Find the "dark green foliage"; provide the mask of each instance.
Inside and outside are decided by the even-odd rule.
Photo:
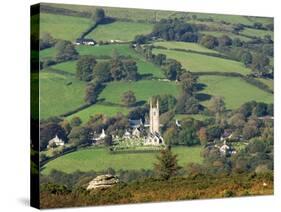
[[[156,99],[157,101],[158,99],[159,105],[160,114],[161,114],[173,109],[176,104],[177,101],[175,97],[171,95],[167,94],[163,95],[159,95],[155,96],[152,97],[154,103]]]
[[[41,50],[52,47],[55,45],[56,41],[49,33],[43,33],[39,41],[40,43],[40,48],[39,46],[40,50]]]
[[[108,146],[112,146],[113,144],[112,136],[110,135],[108,136],[106,136],[104,140],[105,145]]]
[[[93,77],[96,81],[103,82],[107,82],[111,80],[111,76],[110,71],[111,66],[109,62],[100,62],[96,64],[93,71]]]
[[[212,49],[216,47],[217,45],[218,47],[218,41],[216,37],[209,35],[206,35],[202,36],[202,37],[199,42],[201,42],[199,43],[207,48]]]
[[[251,67],[253,71],[262,76],[267,74],[269,70],[268,71],[268,67],[270,60],[269,62],[269,58],[264,55],[260,53],[256,54],[254,54],[252,61]]]
[[[97,63],[95,57],[94,57],[90,55],[84,55],[86,56],[81,56],[77,63],[76,72],[76,76],[79,80],[86,81],[91,81],[93,78],[93,71],[94,67],[96,64]]]
[[[88,144],[91,142],[90,136],[91,132],[91,129],[87,127],[82,127],[78,126],[80,127],[73,127],[69,135],[68,134],[69,143],[71,143],[75,145],[76,146]]]
[[[197,135],[196,129],[191,127],[186,127],[188,128],[185,128],[181,130],[180,131],[178,137],[178,144],[181,145],[191,146],[200,144],[200,142]]]
[[[92,20],[96,23],[100,23],[105,17],[105,11],[101,8],[96,8],[91,17]]]
[[[241,56],[241,60],[246,66],[251,64],[252,62],[252,54],[249,52],[244,52]]]
[[[178,172],[180,169],[180,168],[177,163],[177,155],[173,155],[170,148],[167,148],[161,151],[159,156],[157,156],[157,162],[154,166],[155,171],[159,177],[160,179],[167,180],[173,176],[175,176]]]
[[[86,102],[90,104],[92,104],[96,102],[99,94],[101,92],[102,88],[102,86],[100,82],[96,81],[93,81],[89,83],[86,88],[85,99]]]
[[[74,116],[76,117],[73,117],[70,121],[70,125],[71,127],[75,127],[80,126],[82,122],[80,118],[81,117]]]
[[[63,61],[73,60],[77,59],[79,55],[74,46],[70,41],[61,40],[56,43],[55,48],[57,49],[57,53],[55,58],[57,62],[65,62]]]
[[[208,126],[207,131],[208,140],[211,141],[213,141],[215,139],[219,139],[223,132],[223,129],[218,126],[214,125],[212,126]]]
[[[124,92],[122,96],[122,101],[124,104],[124,105],[128,106],[132,106],[136,103],[136,99],[135,95],[133,91],[126,91],[128,92]]]
[[[226,35],[224,35],[218,38],[218,44],[220,47],[231,46],[232,44],[232,39]]]
[[[179,79],[180,76],[182,72],[182,66],[178,61],[170,59],[166,64],[164,68],[164,73],[166,77],[167,78],[171,80],[174,80]]]
[[[159,37],[165,40],[172,40],[190,42],[196,42],[198,39],[197,29],[194,25],[190,24],[187,23],[178,19],[162,19],[162,20],[154,25],[154,28],[152,34],[151,32],[151,36],[154,36]]]
[[[134,39],[134,43],[139,45],[144,44],[148,41],[148,37],[144,35],[136,35]]]
[[[110,68],[111,77],[115,80],[123,80],[121,79],[129,80],[133,80],[133,81],[137,80],[138,76],[137,71],[137,66],[135,61],[127,59],[128,60],[121,60],[120,58],[116,57],[115,58],[111,60],[111,70]]]
[[[195,97],[187,95],[188,94],[183,94],[178,97],[176,108],[176,113],[185,114],[195,114],[199,113],[202,109],[202,107],[199,103],[199,102]]]

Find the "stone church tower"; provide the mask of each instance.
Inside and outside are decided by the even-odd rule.
[[[150,133],[154,134],[155,133],[159,133],[160,124],[159,119],[159,103],[157,99],[156,107],[153,106],[153,103],[151,99],[150,101]]]

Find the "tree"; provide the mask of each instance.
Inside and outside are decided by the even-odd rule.
[[[180,145],[184,145],[191,146],[200,144],[196,131],[197,130],[193,127],[187,127],[183,129],[179,132],[178,138],[178,142]]]
[[[138,70],[136,62],[133,60],[123,60],[122,63],[123,61],[123,65],[124,79],[127,80],[133,80],[133,81],[137,80],[138,75],[137,74],[137,70]]]
[[[161,179],[166,180],[167,180],[173,176],[177,175],[177,174],[181,167],[178,164],[177,155],[173,155],[170,147],[168,147],[160,152],[160,155],[157,156],[157,162],[158,163],[154,164],[154,168],[157,174]]]
[[[58,62],[62,62],[70,60],[75,60],[77,59],[79,55],[74,46],[70,41],[66,41],[62,40],[58,42],[57,42],[55,46],[56,50],[57,48],[56,61]]]
[[[207,136],[207,131],[205,127],[201,127],[199,131],[198,132],[198,137],[200,141],[201,146],[202,145],[206,145],[208,141]]]
[[[126,91],[128,92],[124,92],[122,96],[122,102],[127,106],[133,106],[135,104],[136,100],[136,99],[135,95],[133,91]]]
[[[89,104],[95,103],[102,88],[101,84],[99,82],[95,81],[94,81],[90,83],[89,83],[86,88],[85,98],[84,98],[86,102],[91,103]]]
[[[81,56],[77,63],[76,70],[76,76],[79,80],[86,81],[91,81],[93,78],[93,71],[94,67],[96,64],[97,63],[95,57],[94,57],[90,55],[84,55],[86,56]]]
[[[179,79],[180,76],[182,72],[182,67],[180,63],[178,61],[170,59],[166,64],[165,68],[164,69],[164,73],[167,79],[174,80]]]
[[[139,45],[144,44],[148,41],[148,40],[147,36],[143,35],[136,35],[134,39],[134,43]]]
[[[251,67],[253,71],[258,73],[260,75],[265,75],[267,74],[269,70],[268,71],[269,61],[270,63],[268,56],[267,58],[264,54],[258,53],[259,54],[254,54],[253,57]]]
[[[262,103],[257,103],[256,106],[255,110],[255,114],[259,117],[267,115],[267,105],[268,104],[264,103],[260,102]]]
[[[251,64],[252,62],[252,54],[249,52],[244,52],[243,54],[242,52],[241,59],[241,60],[244,64],[245,65],[247,66]]]
[[[220,47],[231,46],[232,44],[232,40],[229,36],[225,35],[224,35],[218,38],[218,44]]]
[[[193,96],[193,94],[197,89],[196,85],[197,81],[197,77],[193,76],[190,72],[187,72],[183,73],[180,77],[181,86],[182,92],[183,94],[187,94],[189,96]]]
[[[157,54],[154,59],[154,63],[160,66],[163,65],[164,65],[164,64],[166,60],[166,55],[162,54]]]
[[[83,127],[79,126],[80,127],[75,127],[73,128],[68,136],[69,140],[69,143],[71,143],[77,146],[85,144],[89,144],[91,142],[90,137],[91,129],[87,127]]]
[[[211,98],[208,108],[209,111],[213,114],[219,113],[219,114],[225,111],[225,103],[222,97],[216,96],[215,96]]]
[[[51,35],[51,34],[45,32],[45,34],[43,31],[40,41],[40,50],[42,50],[46,48],[49,48],[55,45],[56,41]]]
[[[105,18],[105,11],[101,8],[96,8],[92,15],[91,19],[96,23],[98,24],[99,23]]]
[[[218,41],[216,37],[209,35],[204,35],[200,40],[200,44],[206,47],[207,48],[212,49],[216,47],[217,45],[218,47]]]
[[[110,71],[111,66],[109,62],[101,62],[97,63],[94,67],[93,73],[93,77],[96,81],[101,82],[106,82],[111,80],[111,76]]]
[[[77,127],[81,125],[82,123],[82,119],[81,121],[80,117],[76,116],[72,118],[70,122],[70,126],[73,127]]]

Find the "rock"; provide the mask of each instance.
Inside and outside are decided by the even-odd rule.
[[[106,175],[100,175],[95,178],[91,181],[89,183],[87,190],[90,190],[100,188],[107,188],[117,184],[119,181],[119,180],[116,176],[108,174]]]

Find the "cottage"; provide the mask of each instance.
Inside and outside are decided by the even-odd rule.
[[[77,39],[76,38],[75,45],[87,45],[94,46],[96,43],[93,39],[81,38]]]
[[[132,133],[132,136],[136,138],[140,138],[141,134],[140,130],[137,128],[135,128]]]
[[[53,139],[49,140],[47,148],[48,147],[49,148],[55,146],[64,146],[65,142],[56,135]]]

